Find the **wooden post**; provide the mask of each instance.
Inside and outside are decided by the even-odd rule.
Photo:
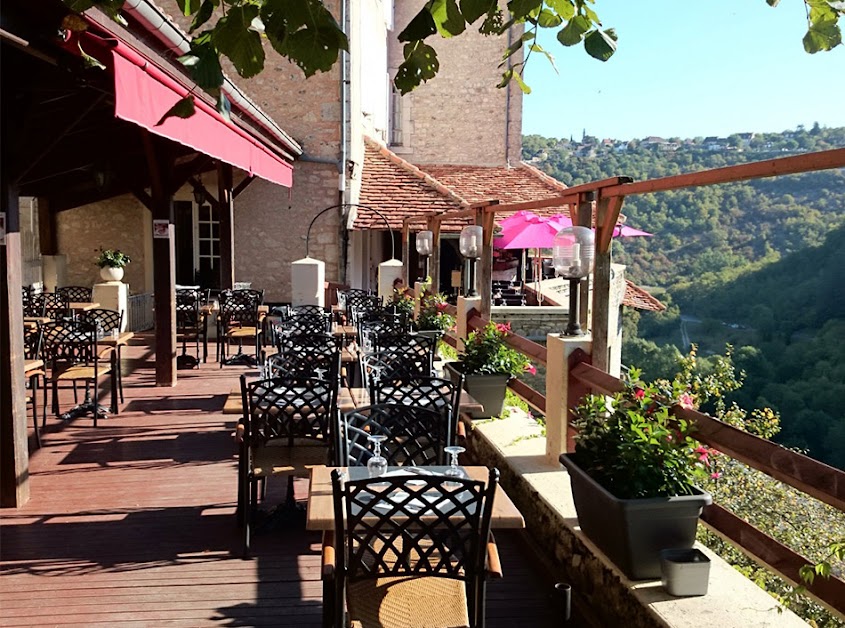
[[[156,143],[155,139],[145,130],[141,131],[151,177],[152,200],[153,238],[155,329],[156,386],[167,387],[175,386],[177,381],[176,360],[177,350],[175,300],[175,247],[173,198],[166,181],[172,169],[172,158],[163,143]]]
[[[18,190],[10,180],[8,155],[4,155],[5,166],[0,171],[0,210],[6,218],[5,244],[0,246],[0,322],[0,507],[19,507],[28,501],[30,492],[27,417],[24,382],[23,318],[21,288],[21,246]]]
[[[577,220],[573,219],[574,225],[592,228],[593,222],[593,203],[595,196],[595,192],[587,192],[580,195],[577,210]],[[583,330],[589,329],[587,320],[590,303],[590,283],[589,276],[587,281],[582,281],[578,284],[580,288],[578,320],[580,325]]]
[[[433,248],[431,256],[429,258],[429,268],[432,281],[430,289],[435,294],[440,292],[440,256],[441,244],[440,237],[441,221],[432,216],[428,218],[427,223],[428,230],[432,231],[433,237]]]
[[[486,212],[479,208],[476,212],[476,224],[482,226],[483,230],[482,241],[483,239],[482,256],[478,263],[481,267],[476,269],[476,285],[481,297],[481,315],[485,320],[490,320],[491,316],[492,296],[493,232],[495,216],[492,212]]]
[[[46,255],[53,256],[59,254],[57,240],[57,232],[56,213],[50,210],[50,206],[48,198],[44,197],[37,198],[38,216],[39,245],[41,255]]]
[[[609,336],[611,273],[612,256],[611,252],[612,244],[606,233],[608,229],[612,231],[616,223],[622,203],[622,197],[612,197],[608,199],[600,199],[597,205],[596,226],[596,245],[592,295],[592,320],[591,325],[593,340],[593,366],[610,373]]]
[[[234,286],[235,276],[234,243],[234,205],[233,182],[233,169],[231,165],[218,160],[217,165],[217,175],[218,191],[217,196],[220,212],[219,224],[220,228],[221,289],[230,289]]]

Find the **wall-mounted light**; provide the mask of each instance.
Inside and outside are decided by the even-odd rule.
[[[467,297],[479,297],[476,287],[476,268],[477,260],[481,258],[483,243],[483,227],[476,225],[472,225],[463,228],[460,235],[459,248],[462,256],[466,258],[468,266],[468,286]]]
[[[579,284],[581,280],[589,275],[593,268],[595,245],[595,234],[589,227],[576,226],[562,229],[555,235],[553,251],[553,265],[557,275],[570,281],[569,289],[570,293],[569,320],[567,327],[563,333],[568,336],[582,335],[579,318]]]
[[[429,230],[424,230],[416,234],[416,249],[418,254],[424,258],[424,271],[423,282],[429,277],[429,257],[433,252],[433,232]]]

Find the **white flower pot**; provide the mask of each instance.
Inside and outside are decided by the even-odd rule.
[[[120,282],[124,275],[124,268],[108,267],[101,267],[100,274],[102,279],[107,282]]]

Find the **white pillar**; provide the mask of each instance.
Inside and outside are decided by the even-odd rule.
[[[386,303],[393,299],[393,281],[397,278],[403,278],[403,263],[396,259],[391,259],[379,264],[378,269],[378,296]]]
[[[56,288],[67,285],[67,259],[66,255],[43,255],[41,259],[42,263],[42,282],[44,290],[48,292],[55,292]]]
[[[475,309],[480,312],[481,310],[481,296],[471,298],[459,296],[457,301],[456,331],[458,339],[458,351],[462,350],[464,345],[464,341],[467,337],[469,333],[467,322],[468,322],[467,314],[471,309]]]
[[[567,451],[568,425],[569,409],[573,402],[569,397],[568,385],[569,373],[568,363],[570,355],[578,348],[590,353],[592,348],[592,337],[587,334],[579,336],[562,336],[558,334],[548,334],[547,339],[546,405],[546,459],[551,464],[558,464],[559,454]]]
[[[94,284],[92,292],[92,301],[99,304],[100,308],[123,312],[120,332],[125,331],[128,323],[128,284],[118,281],[107,282]],[[112,330],[104,330],[107,335]]]
[[[325,262],[313,258],[307,257],[291,263],[291,298],[293,306],[304,305],[317,305],[321,307],[325,307]]]

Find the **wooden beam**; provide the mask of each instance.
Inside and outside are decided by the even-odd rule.
[[[600,198],[597,205],[596,216],[596,235],[595,264],[592,279],[592,315],[591,328],[593,341],[592,362],[596,367],[610,372],[610,334],[615,332],[610,330],[611,299],[612,251],[610,246],[610,240],[617,221],[624,197],[613,197],[609,199]],[[607,245],[601,246],[606,237]]]
[[[24,383],[24,355],[21,280],[22,264],[18,189],[10,180],[8,168],[1,168],[0,173],[0,210],[6,217],[5,244],[0,245],[0,433],[0,507],[20,507],[28,501],[30,492],[27,417]],[[8,159],[4,153],[4,163]]]
[[[648,193],[752,179],[845,167],[845,148],[825,151],[750,163],[655,179],[639,182],[610,186],[601,191],[602,197],[622,196]]]
[[[137,188],[132,190],[132,194],[150,211],[152,212],[154,207],[152,197],[143,189]]]
[[[608,252],[611,248],[613,233],[619,218],[624,200],[624,196],[605,198],[600,195],[597,207],[596,230],[596,252]]]
[[[50,200],[45,197],[37,197],[39,242],[41,255],[58,255],[56,212],[51,211]]]
[[[203,198],[203,202],[207,203],[212,206],[213,210],[216,212],[221,212],[221,205],[217,198],[209,192],[202,182],[202,181],[192,176],[189,181],[196,192],[200,192]]]
[[[141,129],[152,185],[153,221],[164,221],[166,225],[166,236],[159,236],[154,233],[153,244],[154,276],[156,386],[166,387],[175,386],[177,381],[176,358],[177,353],[175,299],[175,243],[173,198],[168,192],[167,178],[172,167],[172,159],[163,142],[159,143],[147,130]]]
[[[169,192],[173,195],[193,178],[197,174],[205,171],[213,159],[209,156],[204,154],[198,154],[190,162],[176,167],[172,177]]]
[[[582,226],[592,229],[593,221],[593,209],[595,198],[595,192],[590,191],[581,194],[578,205],[574,206],[575,211],[572,217],[573,225]],[[588,326],[588,314],[590,306],[591,291],[590,281],[581,281],[578,285],[580,293],[579,296],[579,311],[577,314],[569,313],[570,316],[577,315],[579,324],[582,330],[587,330]]]
[[[233,167],[225,162],[217,161],[217,182],[218,186],[217,197],[219,208],[220,245],[221,271],[221,289],[230,289],[234,286],[235,276],[234,222]]]
[[[244,190],[255,181],[256,181],[257,177],[250,175],[243,179],[234,189],[232,195],[234,199],[237,199]]]
[[[545,416],[546,410],[546,397],[536,390],[521,380],[514,378],[508,383],[508,387],[518,396],[526,402],[530,406]]]
[[[484,210],[484,208],[478,208],[475,223],[481,225],[483,230],[482,239],[483,243],[482,256],[477,265],[481,267],[476,269],[476,284],[481,296],[481,315],[488,320],[491,316],[492,298],[492,275],[493,253],[493,233],[495,222],[495,214]]]
[[[433,237],[433,249],[432,254],[429,259],[429,265],[430,275],[432,279],[431,290],[434,294],[440,292],[440,265],[441,241],[440,237],[441,225],[440,221],[435,220],[433,215],[427,219],[427,226],[428,230],[432,231]]]
[[[403,266],[403,280],[406,286],[412,287],[413,283],[411,278],[410,261],[410,227],[404,220],[403,222],[401,233],[401,250]],[[416,272],[413,276],[416,277]]]

